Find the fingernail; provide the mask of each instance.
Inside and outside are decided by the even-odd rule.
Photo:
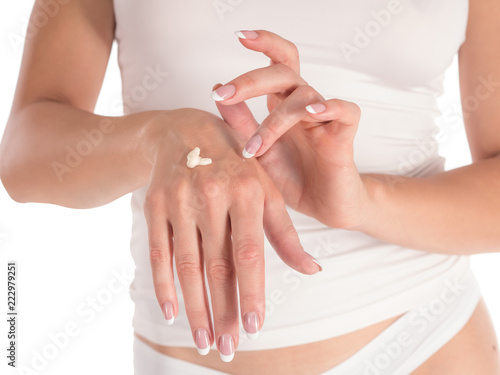
[[[259,330],[259,318],[257,313],[253,312],[250,312],[245,314],[244,319],[244,328],[249,339],[256,339],[258,338]]]
[[[174,311],[173,304],[170,302],[165,302],[162,307],[165,318],[167,321],[167,325],[172,325],[174,322]]]
[[[323,270],[321,265],[317,259],[312,256],[313,255],[308,254],[313,262],[318,266],[320,273]]]
[[[225,334],[220,337],[219,347],[220,349],[220,356],[223,362],[231,362],[234,357],[234,344],[233,337],[229,334]]]
[[[258,134],[256,134],[249,140],[244,149],[242,152],[243,157],[248,158],[250,158],[254,156],[261,147],[263,142],[262,137]]]
[[[212,90],[211,96],[213,100],[217,101],[221,101],[226,100],[232,97],[235,93],[236,89],[234,85],[225,85],[221,87],[213,91]]]
[[[318,103],[316,104],[308,105],[306,108],[307,111],[312,114],[318,114],[323,112],[326,110],[326,106],[324,104]]]
[[[239,30],[241,31],[236,31],[235,34],[238,38],[244,39],[253,40],[257,39],[258,35],[258,33],[254,31],[246,30]]]
[[[206,355],[209,353],[210,349],[210,341],[209,336],[207,330],[202,328],[198,328],[195,332],[195,341],[197,349],[200,355]]]

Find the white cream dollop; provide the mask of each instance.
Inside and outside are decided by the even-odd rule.
[[[204,158],[200,157],[200,149],[201,148],[197,147],[191,151],[187,156],[187,165],[189,168],[193,168],[199,165],[208,165],[212,163],[212,159],[210,158]]]

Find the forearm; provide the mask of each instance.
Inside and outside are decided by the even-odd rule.
[[[1,175],[3,183],[11,196],[21,202],[41,202],[52,203],[75,208],[86,208],[98,206],[109,202],[147,183],[152,165],[146,160],[147,134],[148,124],[159,112],[146,112],[120,117],[105,117],[76,109],[68,105],[52,101],[43,101],[26,106],[11,115],[2,143],[1,152]]]
[[[397,176],[373,175],[362,175],[368,194],[369,208],[364,222],[357,229],[382,240],[411,248],[438,253],[457,254],[469,254],[500,251],[500,156],[476,162],[471,165],[425,178],[404,178]]]

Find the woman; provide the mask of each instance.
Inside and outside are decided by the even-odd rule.
[[[136,305],[134,326],[137,338],[134,345],[136,374],[321,374],[500,374],[497,344],[494,330],[470,269],[467,254],[498,251],[500,198],[497,190],[500,142],[494,120],[498,113],[499,5],[492,0],[390,1],[351,2],[345,1],[160,1],[92,0],[55,3],[38,0],[32,18],[50,5],[58,11],[26,44],[19,83],[2,146],[1,177],[14,200],[52,203],[75,208],[96,207],[131,191],[134,220],[132,250],[137,269],[130,293]],[[442,76],[458,50],[460,61],[460,78],[466,123],[474,164],[446,173],[434,140],[437,96],[441,93]],[[118,42],[125,117],[109,118],[92,114],[114,37]],[[212,158],[212,164],[188,168],[185,157],[197,146],[201,157]],[[247,52],[238,47],[231,32],[249,24],[261,30],[236,33]],[[249,110],[244,100],[267,96],[268,113],[258,101]],[[211,93],[225,122],[218,117],[209,95],[213,83],[219,82]],[[262,53],[272,60],[265,69]]]

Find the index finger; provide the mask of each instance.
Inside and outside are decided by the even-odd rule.
[[[292,69],[296,74],[300,74],[299,51],[295,44],[274,33],[264,30],[243,30],[235,32],[243,46],[254,51],[261,52],[270,58],[272,64],[281,64],[286,65]]]

